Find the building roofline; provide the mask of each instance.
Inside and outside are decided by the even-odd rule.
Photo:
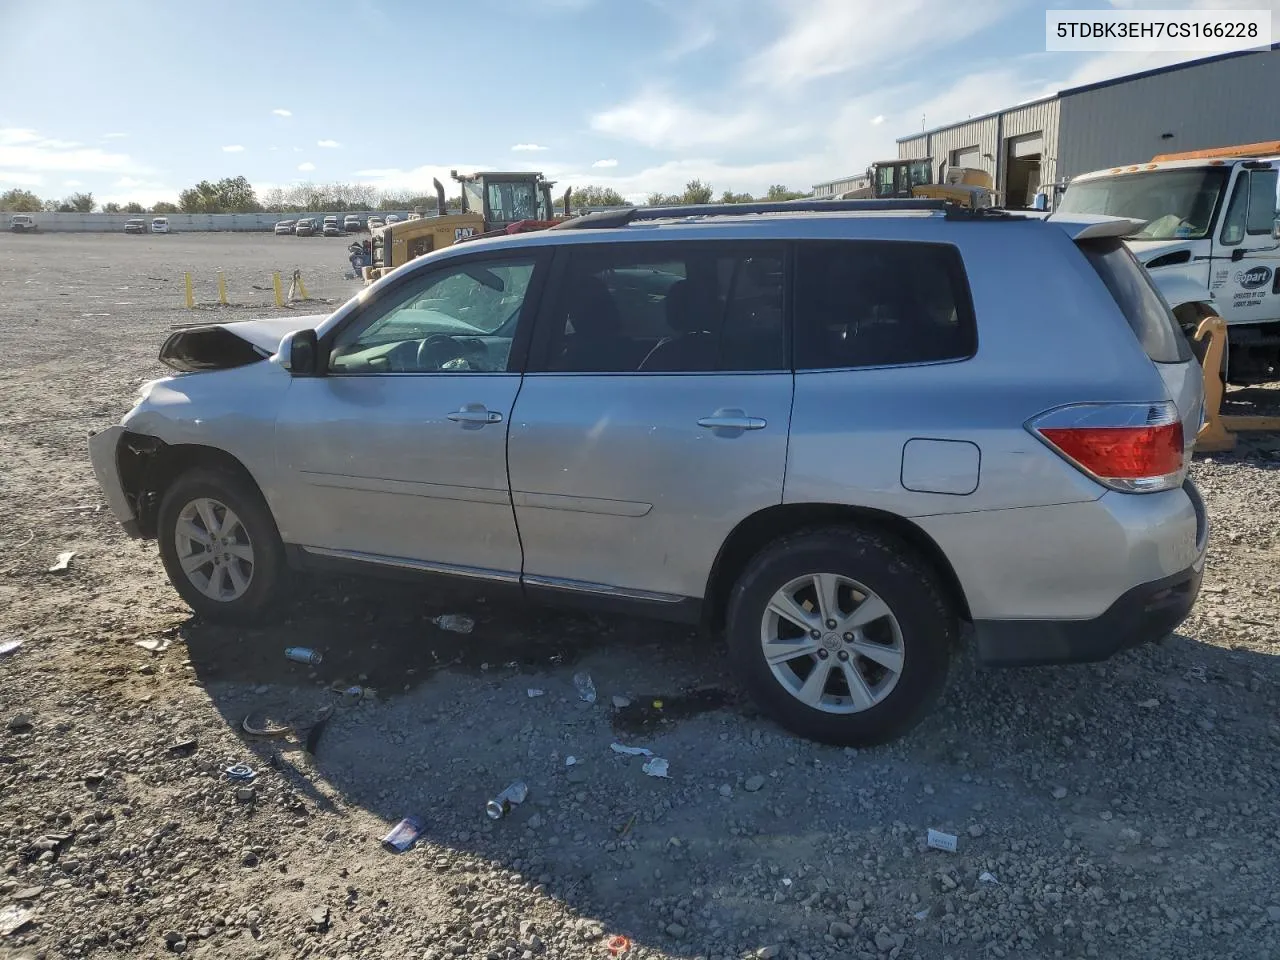
[[[1267,48],[1228,52],[1211,56],[1164,66],[1062,90],[1058,92],[1059,97],[1082,93],[1104,88],[1135,80],[1176,72],[1181,70],[1259,53],[1280,51],[1280,42],[1272,44]]]
[[[1156,68],[1061,90],[1055,94],[952,123],[943,125],[896,139],[899,144],[989,119],[1026,107],[1040,104],[1067,96],[1091,91],[1207,64],[1259,53],[1280,51],[1280,41],[1264,49],[1234,51]]]

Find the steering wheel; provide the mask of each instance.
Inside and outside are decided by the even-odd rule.
[[[446,363],[452,360],[466,358],[467,353],[451,335],[437,333],[427,336],[419,345],[417,351],[417,369],[421,371],[437,371],[442,369]]]

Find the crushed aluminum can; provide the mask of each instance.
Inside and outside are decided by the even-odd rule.
[[[302,647],[290,647],[285,650],[285,657],[292,661],[309,665],[313,665],[321,663],[323,658],[321,653],[310,648]]]
[[[574,675],[573,681],[581,700],[588,703],[595,703],[597,696],[596,688],[589,673],[585,672],[579,672]]]
[[[528,786],[522,781],[516,781],[510,785],[496,797],[486,803],[486,813],[492,819],[497,820],[502,819],[510,811],[511,807],[524,802],[528,794]]]
[[[224,772],[230,779],[240,781],[247,781],[256,778],[256,772],[246,764],[242,763],[238,763],[225,768]]]
[[[957,836],[939,831],[929,828],[927,835],[927,847],[953,853],[957,851],[958,845],[958,840]]]
[[[382,838],[381,843],[385,848],[394,852],[405,852],[414,845],[425,826],[424,820],[416,816],[409,816],[404,818]]]

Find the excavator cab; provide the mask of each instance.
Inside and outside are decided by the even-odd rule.
[[[521,221],[552,221],[556,215],[551,193],[552,182],[547,181],[540,172],[484,172],[462,176],[455,169],[450,175],[462,185],[462,211],[481,215],[485,223],[485,232],[501,230]]]
[[[930,184],[932,180],[932,168],[930,159],[916,159],[885,161],[874,164],[872,185],[875,199],[912,198],[914,188]]]

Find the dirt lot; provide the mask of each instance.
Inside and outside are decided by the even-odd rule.
[[[195,623],[165,581],[154,545],[129,541],[102,503],[85,453],[85,435],[119,419],[139,384],[163,373],[153,358],[169,326],[194,319],[182,306],[182,271],[197,270],[199,300],[214,300],[213,270],[223,268],[234,308],[200,310],[197,318],[270,314],[270,271],[301,269],[313,297],[345,298],[345,241],[220,235],[148,236],[0,236],[0,509],[0,639],[23,642],[0,662],[0,957],[144,957],[609,958],[611,937],[629,937],[628,957],[1238,957],[1280,956],[1280,660],[1276,634],[1280,443],[1258,442],[1194,467],[1215,524],[1204,596],[1178,637],[1095,666],[986,673],[961,657],[942,707],[903,743],[869,752],[842,751],[798,741],[753,714],[731,686],[718,642],[669,627],[503,606],[479,596],[332,580],[304,584],[284,623],[242,632]],[[530,798],[502,822],[485,818],[484,802],[516,777],[528,781]],[[260,707],[300,728],[292,738],[252,739],[239,725]],[[377,841],[406,814],[424,818],[423,840],[396,856]],[[612,741],[649,747],[670,762],[671,779],[646,777],[639,760],[610,752]],[[301,642],[325,653],[318,668],[285,661],[283,648]],[[442,631],[430,619],[461,612],[477,620],[469,637]],[[955,854],[925,849],[928,827],[959,835]],[[330,685],[360,683],[376,691],[358,703],[338,702]],[[572,676],[589,670],[600,696],[593,706],[578,699]],[[305,733],[320,707],[337,706],[308,753]],[[257,771],[251,784],[230,781],[223,770],[241,762]],[[76,551],[67,572],[46,572],[60,551]]]

